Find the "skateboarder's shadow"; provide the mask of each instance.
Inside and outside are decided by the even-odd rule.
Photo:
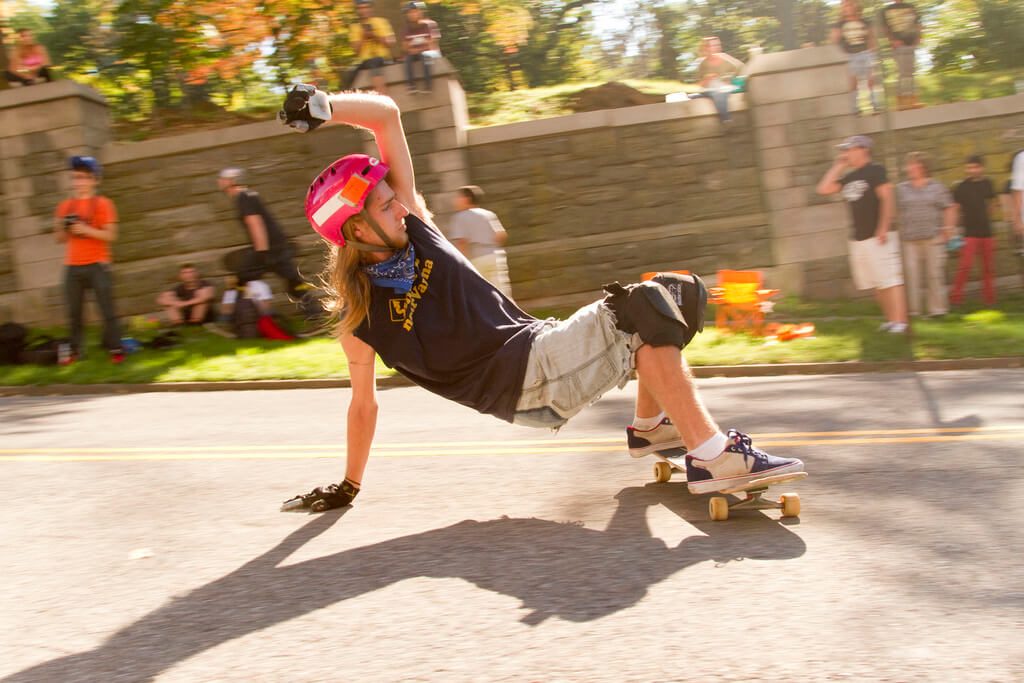
[[[651,485],[623,489],[617,496],[618,508],[605,531],[536,518],[501,518],[482,522],[470,521],[279,567],[294,552],[336,523],[345,511],[324,513],[295,531],[275,547],[227,575],[173,600],[119,631],[94,650],[56,659],[15,674],[10,681],[95,680],[149,680],[176,664],[220,644],[407,579],[422,577],[457,577],[488,590],[518,598],[530,612],[520,620],[533,626],[554,615],[577,623],[601,618],[636,604],[652,586],[694,563],[742,558],[787,559],[802,555],[806,547],[801,539],[784,526],[757,514],[730,523],[698,523],[703,534],[690,535],[673,548],[651,535],[646,520],[647,507],[663,504],[687,519],[703,519],[705,500],[685,495],[677,485]]]

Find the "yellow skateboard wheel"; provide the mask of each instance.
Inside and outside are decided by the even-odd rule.
[[[672,476],[673,468],[669,463],[663,461],[659,461],[654,463],[654,473],[655,481],[659,483],[669,482]]]
[[[709,516],[712,521],[723,521],[728,519],[729,514],[728,499],[721,497],[712,497],[709,501]]]
[[[799,516],[801,510],[800,499],[798,493],[785,493],[780,498],[782,505],[782,517],[795,517]]]

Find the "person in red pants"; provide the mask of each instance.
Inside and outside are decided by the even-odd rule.
[[[965,240],[950,297],[951,304],[962,304],[964,287],[969,277],[976,255],[980,255],[982,263],[983,301],[990,306],[996,303],[994,283],[994,254],[995,240],[993,236],[990,217],[990,206],[996,195],[992,182],[985,174],[984,162],[981,156],[973,155],[966,160],[966,178],[955,187],[953,198],[958,207],[965,233]]]

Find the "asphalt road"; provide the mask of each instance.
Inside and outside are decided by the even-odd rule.
[[[14,681],[562,681],[765,680],[1024,681],[1024,532],[1024,370],[943,373],[701,380],[707,402],[723,426],[741,428],[769,451],[803,458],[812,476],[795,486],[804,503],[801,518],[782,522],[775,510],[736,515],[726,522],[708,522],[706,497],[690,496],[682,483],[653,484],[650,459],[634,461],[625,454],[622,430],[632,413],[633,384],[606,397],[556,434],[513,427],[409,388],[382,391],[377,448],[355,506],[318,516],[277,512],[282,499],[340,477],[346,389],[0,399],[0,495],[8,502],[1,519],[0,679]]]

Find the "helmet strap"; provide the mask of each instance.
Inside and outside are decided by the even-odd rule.
[[[346,246],[351,246],[357,250],[369,252],[386,252],[395,251],[399,248],[394,245],[377,222],[370,215],[365,209],[360,212],[359,216],[364,220],[384,243],[384,245],[375,245],[357,241],[353,239],[346,239]]]

